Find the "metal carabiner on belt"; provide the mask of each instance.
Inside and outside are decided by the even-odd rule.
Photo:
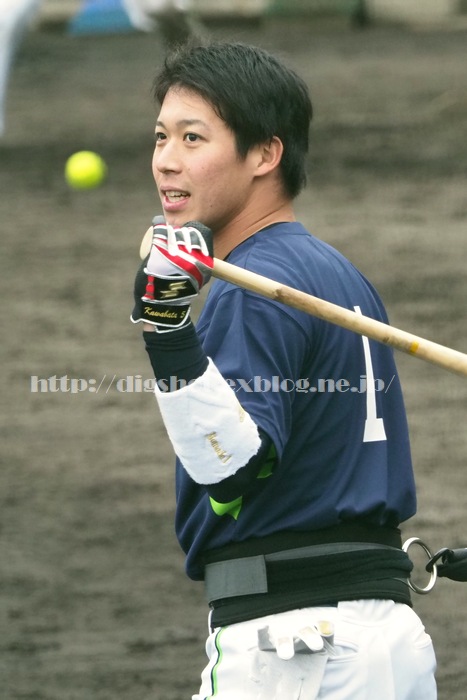
[[[409,587],[415,592],[422,595],[429,593],[434,587],[437,580],[437,566],[433,563],[431,568],[430,577],[427,585],[423,588],[408,580]],[[415,544],[421,547],[427,555],[429,561],[432,562],[433,556],[428,546],[418,537],[411,537],[405,541],[401,548],[408,554],[409,547]]]

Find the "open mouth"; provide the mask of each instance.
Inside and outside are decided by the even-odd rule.
[[[168,190],[164,192],[165,199],[171,203],[178,203],[183,200],[188,198],[190,196],[188,192],[172,190]]]

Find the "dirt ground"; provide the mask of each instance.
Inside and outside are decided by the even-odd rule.
[[[163,56],[158,34],[76,38],[44,30],[28,35],[13,70],[8,103],[8,131],[0,147],[0,198],[2,321],[2,464],[0,474],[0,696],[5,700],[189,700],[199,686],[207,624],[202,587],[185,578],[182,555],[173,534],[173,458],[151,394],[143,391],[142,380],[152,377],[138,332],[129,322],[140,238],[159,207],[150,171],[155,111],[150,98],[151,80]],[[212,28],[213,35],[250,41],[279,52],[309,82],[315,106],[309,187],[297,202],[297,213],[309,229],[344,252],[379,287],[395,326],[466,353],[467,257],[467,92],[466,33],[459,31],[417,32],[395,27],[374,27],[361,32],[340,21],[333,23],[300,22],[281,26],[271,21],[260,28]],[[420,513],[402,528],[405,536],[421,536],[433,548],[466,546],[467,379],[403,354],[397,354],[410,422]],[[430,596],[414,596],[414,604],[435,642],[440,700],[464,700],[467,683],[467,585],[441,579]],[[62,176],[65,158],[82,147],[99,151],[109,164],[109,178],[102,188],[83,193],[69,191]]]

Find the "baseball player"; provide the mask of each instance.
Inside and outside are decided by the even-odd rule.
[[[270,53],[241,43],[215,43],[192,48],[185,47],[168,57],[154,84],[158,105],[153,172],[166,222],[152,225],[152,247],[136,275],[133,322],[143,324],[144,341],[156,379],[155,395],[176,456],[176,533],[186,556],[186,572],[192,580],[203,581],[210,610],[210,633],[206,647],[208,659],[195,700],[299,700],[435,700],[435,659],[432,642],[412,607],[408,583],[412,564],[401,547],[400,524],[416,512],[416,500],[405,409],[392,349],[218,279],[212,283],[195,329],[190,317],[190,303],[210,278],[214,256],[386,323],[387,315],[376,290],[342,254],[307,231],[295,218],[293,202],[304,186],[312,106],[305,82]]]

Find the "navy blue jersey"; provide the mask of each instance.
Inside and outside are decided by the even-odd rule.
[[[257,425],[268,434],[274,444],[277,460],[271,475],[261,479],[231,512],[216,512],[204,488],[193,481],[178,462],[176,474],[177,507],[176,530],[181,546],[187,555],[186,566],[190,578],[202,578],[202,552],[228,544],[282,532],[306,532],[350,521],[397,526],[415,513],[416,499],[405,410],[392,349],[292,308],[264,298],[217,279],[212,284],[197,325],[202,344]],[[299,223],[283,223],[268,227],[241,243],[229,256],[227,261],[385,323],[389,321],[379,295],[363,275],[335,249],[311,235]]]

